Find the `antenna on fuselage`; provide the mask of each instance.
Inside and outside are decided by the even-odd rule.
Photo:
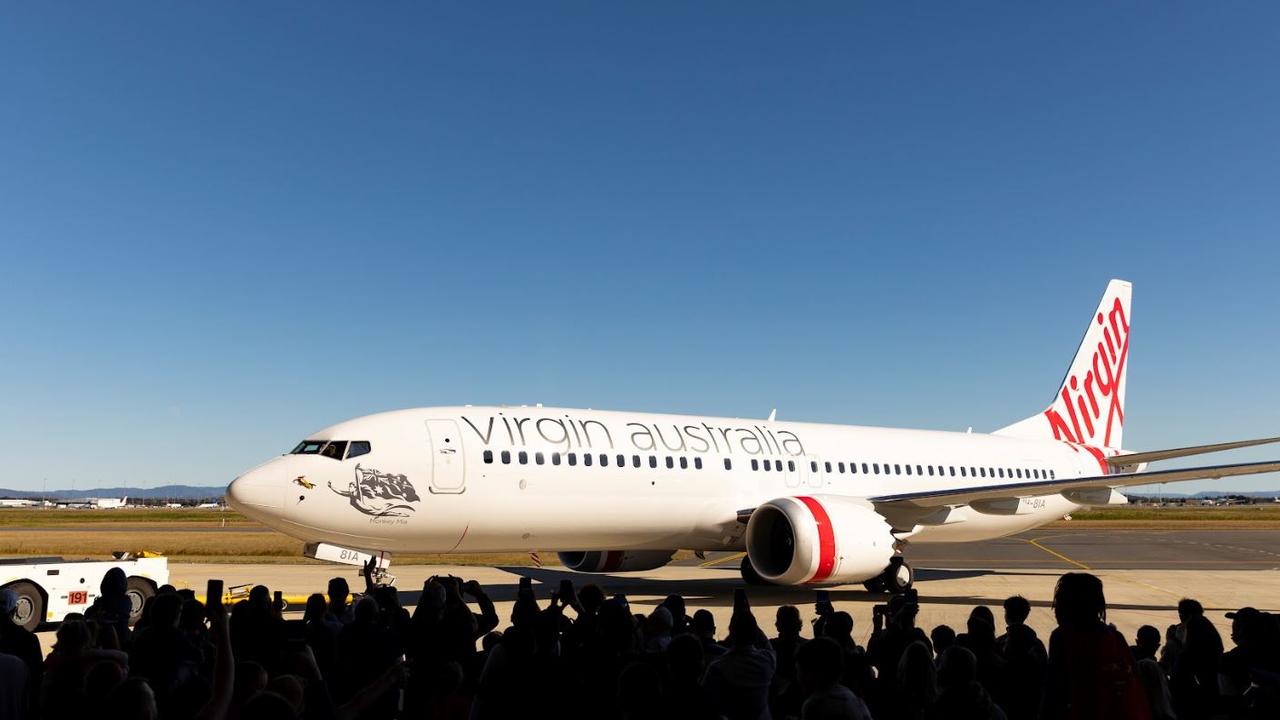
[[[776,417],[776,408],[775,408],[771,410],[767,421],[771,422],[775,421]]]

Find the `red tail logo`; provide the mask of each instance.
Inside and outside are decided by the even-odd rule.
[[[1060,397],[1045,413],[1055,438],[1073,443],[1110,445],[1113,429],[1123,427],[1124,417],[1120,393],[1129,346],[1130,329],[1125,310],[1120,299],[1116,298],[1112,308],[1105,316],[1100,312],[1096,317],[1096,324],[1102,328],[1103,340],[1098,342],[1093,353],[1091,365],[1084,368],[1073,367],[1070,375],[1062,387]]]

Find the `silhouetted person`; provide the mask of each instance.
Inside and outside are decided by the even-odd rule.
[[[871,716],[864,702],[847,687],[840,682],[844,669],[843,665],[845,654],[837,643],[826,637],[815,639],[801,646],[797,652],[797,674],[805,697],[801,713],[802,720],[870,720]]]
[[[754,616],[748,609],[737,609],[731,617],[727,642],[728,651],[708,665],[703,684],[720,713],[731,720],[766,720],[771,717],[769,706],[769,690],[776,668],[776,657],[766,638],[760,630]]]
[[[691,632],[692,619],[687,614],[687,609],[685,600],[681,595],[675,594],[667,596],[660,605],[666,607],[671,614],[673,622],[671,634],[675,636]]]
[[[30,695],[30,686],[26,666],[21,659],[13,655],[0,652],[0,720],[22,720],[29,717]],[[34,718],[34,712],[30,716]]]
[[[845,611],[835,611],[826,616],[822,625],[823,636],[834,641],[843,653],[843,673],[841,682],[859,697],[865,699],[871,694],[874,677],[872,666],[865,650],[855,642],[852,636],[854,625],[853,617]]]
[[[101,625],[112,626],[122,646],[128,645],[130,638],[129,623],[132,605],[127,593],[128,580],[124,571],[118,567],[112,567],[104,575],[100,583],[100,592],[89,611],[85,613],[86,617]]]
[[[303,615],[303,639],[312,652],[317,666],[324,677],[331,678],[337,674],[337,644],[342,625],[333,618],[329,611],[326,597],[318,592],[308,596]]]
[[[904,595],[894,595],[885,607],[886,612],[875,612],[873,616],[873,632],[868,643],[867,654],[877,671],[877,676],[880,680],[877,697],[873,700],[873,705],[883,697],[892,696],[894,682],[901,657],[906,648],[913,643],[919,642],[931,649],[930,639],[915,624],[919,609],[918,604]]]
[[[352,610],[348,601],[350,594],[349,582],[341,576],[330,578],[327,588],[328,610],[331,616],[338,622],[344,624],[352,620]]]
[[[160,717],[156,698],[148,682],[140,678],[130,678],[119,685],[109,694],[100,710],[103,717],[136,720],[156,720]],[[178,599],[175,593],[174,598]]]
[[[705,720],[718,717],[702,688],[701,682],[704,671],[702,644],[694,635],[688,633],[672,638],[665,655],[667,674],[665,688],[667,715],[674,720]]]
[[[1002,705],[1005,701],[1008,681],[1006,674],[1006,661],[997,646],[993,613],[988,606],[980,605],[972,609],[966,624],[966,632],[957,637],[956,644],[970,650],[976,660],[977,679],[995,702]]]
[[[926,711],[924,717],[928,720],[949,720],[962,718],[966,720],[1005,720],[1006,716],[1000,707],[989,696],[977,679],[977,661],[973,653],[964,647],[958,645],[950,648],[943,654],[938,670],[939,695],[936,701]]]
[[[1137,673],[1147,698],[1152,720],[1176,720],[1171,693],[1164,673],[1156,661],[1151,658],[1143,658],[1136,662]]]
[[[799,611],[795,606],[783,605],[776,610],[775,619],[775,626],[778,636],[769,640],[777,659],[777,669],[771,689],[771,706],[776,717],[798,714],[804,697],[797,678],[796,653],[808,640],[800,635],[803,625]]]
[[[1161,644],[1161,637],[1158,629],[1150,625],[1143,625],[1137,631],[1135,637],[1135,644],[1130,648],[1136,661],[1147,659],[1155,660]]]
[[[651,654],[660,654],[665,651],[672,638],[673,619],[670,610],[666,607],[660,605],[654,609],[646,619],[643,627],[644,645],[644,652]]]
[[[623,669],[619,677],[617,704],[622,720],[658,720],[667,716],[662,702],[663,690],[661,678],[658,671],[650,662],[633,662]],[[664,607],[658,607],[654,612],[660,611],[669,616],[670,612]]]
[[[1146,720],[1150,715],[1146,696],[1137,678],[1135,664],[1127,643],[1121,634],[1106,623],[1106,605],[1102,582],[1095,576],[1085,573],[1067,573],[1059,578],[1055,590],[1053,607],[1058,626],[1050,636],[1048,676],[1040,714],[1042,718],[1069,718],[1073,720]]]
[[[1042,690],[1048,663],[1046,650],[1032,628],[1024,624],[1016,624],[1010,626],[1004,638],[1004,674],[1002,678],[1002,694],[998,701],[1007,716],[1011,720],[1031,719],[1037,717],[1042,699]]]
[[[46,660],[40,702],[41,711],[47,718],[76,718],[85,716],[85,679],[90,668],[99,661],[112,661],[124,668],[128,668],[128,656],[118,651],[100,650],[92,646],[92,633],[87,623],[80,617],[66,618],[58,629],[54,646]]]
[[[704,658],[705,662],[709,663],[727,652],[727,648],[717,642],[715,638],[716,628],[714,617],[710,611],[703,609],[698,609],[693,616],[693,632],[702,644]]]
[[[130,675],[147,679],[155,701],[168,711],[180,688],[197,677],[202,658],[197,648],[192,645],[179,628],[183,600],[175,593],[156,596],[149,626],[137,633],[129,653]]]
[[[1185,632],[1185,644],[1170,676],[1170,687],[1173,694],[1177,715],[1184,720],[1194,720],[1211,716],[1217,711],[1219,700],[1219,667],[1224,653],[1221,637],[1212,623],[1201,613],[1189,613],[1183,623]]]
[[[922,642],[916,641],[907,646],[901,655],[893,680],[892,691],[886,699],[889,703],[888,717],[900,720],[919,720],[924,717],[926,711],[937,699],[938,693],[936,668],[930,648]]]
[[[1006,632],[997,639],[996,645],[999,652],[1005,655],[1005,648],[1008,632],[1015,627],[1025,627],[1031,630],[1031,637],[1035,638],[1035,643],[1039,648],[1039,654],[1047,663],[1047,651],[1033,629],[1026,625],[1026,621],[1030,614],[1031,608],[1030,602],[1024,597],[1020,595],[1015,595],[1006,599],[1003,604]],[[1026,639],[1025,633],[1022,638]]]
[[[44,659],[39,639],[35,634],[16,624],[13,620],[13,614],[17,611],[18,597],[14,590],[4,589],[0,591],[0,653],[8,654],[21,660],[25,668],[26,696],[25,702],[31,706],[33,710],[38,709],[38,700],[43,677]]]
[[[1232,717],[1255,718],[1280,718],[1280,616],[1246,607],[1226,615],[1233,621],[1231,635],[1237,646],[1222,656],[1220,676],[1224,693],[1222,709],[1234,713]]]
[[[954,645],[957,637],[955,630],[948,625],[942,624],[934,627],[931,631],[930,635],[935,655],[935,665],[940,664],[941,658],[945,651]]]
[[[1160,650],[1158,662],[1166,676],[1171,675],[1184,646],[1184,629],[1181,624],[1172,624],[1166,627],[1164,643]]]

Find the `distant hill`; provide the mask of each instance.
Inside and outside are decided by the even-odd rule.
[[[38,499],[65,500],[87,498],[108,498],[155,499],[189,500],[221,498],[225,491],[225,486],[208,486],[166,485],[152,488],[134,488],[126,487],[39,491],[29,491],[0,488],[0,498],[11,499]]]

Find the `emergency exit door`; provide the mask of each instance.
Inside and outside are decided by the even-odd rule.
[[[458,425],[454,420],[426,420],[432,465],[430,492],[437,494],[455,494],[465,492],[465,457]]]

